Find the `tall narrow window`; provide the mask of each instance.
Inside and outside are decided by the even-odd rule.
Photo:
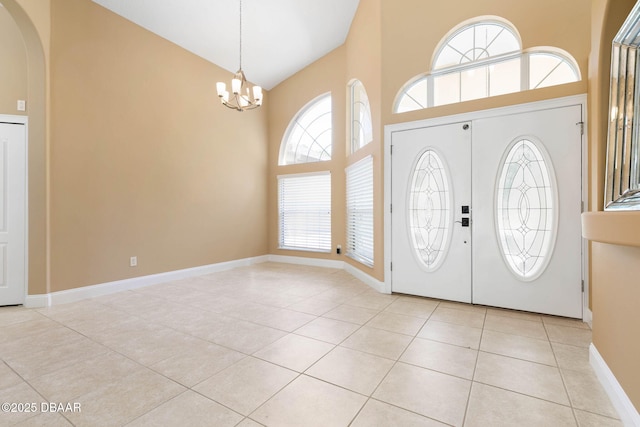
[[[359,80],[355,80],[350,86],[351,110],[351,151],[352,153],[372,141],[373,137],[372,121],[369,101],[364,86]]]
[[[281,249],[306,250],[312,251],[327,252],[331,251],[331,176],[329,172],[278,176],[279,216],[279,245]]]
[[[347,240],[347,255],[368,266],[373,266],[374,259],[373,192],[373,157],[369,156],[349,166],[346,170]]]
[[[290,123],[285,133],[281,146],[279,160],[279,165],[285,165],[324,161],[330,160],[332,153],[332,122],[331,93],[320,96],[312,101],[300,110]]]

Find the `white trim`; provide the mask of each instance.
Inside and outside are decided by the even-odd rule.
[[[50,294],[40,294],[36,295],[27,295],[24,302],[23,306],[27,308],[38,308],[47,307],[51,305],[51,301]]]
[[[342,269],[344,268],[344,262],[342,261],[331,260],[315,258],[299,257],[294,256],[276,255],[270,254],[272,255],[267,255],[267,260],[271,262],[285,263],[290,264],[311,266],[327,268]]]
[[[590,328],[592,329],[593,324],[592,326],[593,319],[592,312],[585,303],[585,306],[583,310],[583,322],[587,323]]]
[[[583,139],[583,171],[585,170],[586,154],[584,147],[587,136],[585,131],[588,127],[585,116],[587,109],[587,95],[582,94],[515,105],[507,106],[484,110],[401,123],[390,124],[384,127],[384,149],[383,153],[384,169],[383,186],[384,190],[384,293],[392,293],[391,272],[392,253],[391,248],[391,214],[390,210],[391,202],[391,154],[392,136],[394,132],[401,132],[407,130],[448,124],[502,116],[506,117],[517,114],[577,105],[581,105],[585,132]],[[583,173],[582,182],[583,193],[587,191],[587,175]],[[583,259],[583,263],[587,263],[588,259]]]
[[[378,292],[390,294],[390,292],[386,292],[385,286],[384,282],[382,282],[376,279],[357,268],[346,262],[344,262],[344,270],[356,278],[360,280]]]
[[[343,261],[321,259],[278,255],[265,255],[185,269],[110,282],[46,294],[32,295],[26,295],[24,306],[28,308],[38,308],[70,303],[123,291],[136,289],[152,285],[164,283],[175,280],[193,277],[266,262],[273,262],[329,268],[344,270],[380,293],[391,293],[384,290],[384,283]]]
[[[266,262],[269,258],[266,256],[260,256],[196,267],[162,273],[121,280],[67,290],[55,292],[48,294],[34,295],[30,295],[26,298],[24,306],[32,308],[35,307],[42,307],[75,302],[86,299],[110,294],[122,291],[135,289],[176,280],[208,274],[245,266]]]
[[[342,261],[312,258],[277,255],[268,255],[268,261],[274,262],[329,268],[340,269],[345,271],[366,284],[378,292],[390,294],[391,292],[386,290],[384,282],[378,280],[359,269],[346,262]]]
[[[24,273],[23,278],[24,294],[23,303],[25,306],[28,297],[29,281],[29,138],[28,131],[29,133],[28,116],[26,115],[12,115],[0,114],[0,123],[20,124],[24,125],[25,161],[25,175],[24,179],[25,189],[25,202],[24,206],[25,212],[24,235]]]
[[[590,363],[594,370],[599,380],[613,404],[624,425],[628,427],[640,427],[640,415],[609,368],[605,361],[592,343],[589,348],[589,357]]]

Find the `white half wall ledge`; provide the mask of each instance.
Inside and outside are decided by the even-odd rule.
[[[26,295],[24,306],[28,308],[39,308],[62,304],[66,304],[128,290],[138,289],[144,287],[213,273],[266,262],[273,262],[344,270],[378,292],[385,293],[384,283],[379,281],[353,266],[343,261],[327,260],[312,258],[276,255],[265,255],[256,257],[247,258],[197,267],[115,281],[45,294],[33,295]]]
[[[589,357],[590,363],[594,370],[599,381],[602,385],[619,415],[622,422],[626,427],[640,427],[640,415],[635,407],[596,348],[592,343],[589,348]]]

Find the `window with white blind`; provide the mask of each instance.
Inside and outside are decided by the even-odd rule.
[[[288,175],[278,176],[279,218],[279,248],[284,249],[331,252],[331,176],[329,172]]]
[[[374,259],[373,192],[373,156],[368,156],[346,168],[346,194],[347,216],[347,255],[368,266],[373,266]]]

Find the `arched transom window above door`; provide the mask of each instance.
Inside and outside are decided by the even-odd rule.
[[[410,79],[399,91],[394,102],[394,113],[399,113],[493,96],[573,82],[581,80],[579,68],[574,58],[563,50],[552,47],[539,47],[523,50],[520,37],[515,27],[502,18],[494,17],[483,17],[475,21],[458,26],[443,38],[435,52],[431,70]]]

